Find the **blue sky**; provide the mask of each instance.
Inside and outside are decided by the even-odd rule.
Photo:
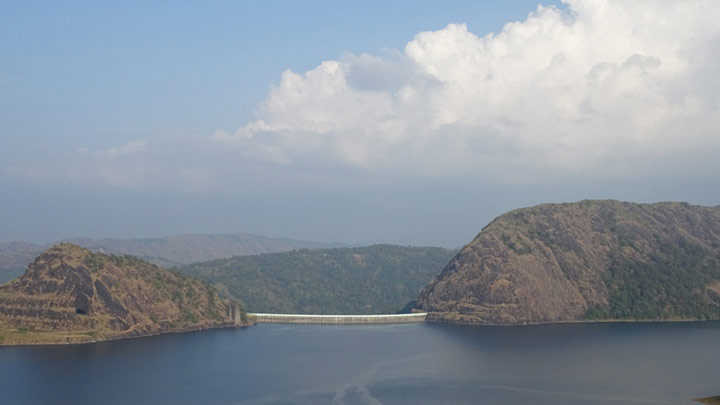
[[[479,33],[497,31],[508,21],[524,19],[538,5],[536,1],[500,2],[496,4],[477,2],[440,3],[427,1],[369,2],[346,4],[329,1],[303,2],[281,1],[253,2],[89,2],[7,2],[1,15],[0,34],[3,138],[12,137],[16,142],[25,143],[30,138],[65,144],[72,140],[77,145],[112,146],[130,137],[166,133],[200,134],[241,125],[252,118],[253,111],[283,70],[305,71],[316,66],[320,61],[334,59],[344,53],[378,53],[384,48],[399,49],[418,32],[439,29],[451,22],[465,22]]]
[[[547,201],[571,201],[587,198],[614,198],[637,201],[679,200],[718,205],[718,79],[717,6],[712,2],[662,4],[641,1],[631,4],[605,0],[596,2],[542,3],[550,8],[537,10],[538,1],[488,2],[283,2],[1,2],[0,22],[0,240],[50,241],[65,237],[148,237],[180,232],[247,232],[304,239],[358,243],[384,242],[457,246],[469,241],[491,218],[507,210]]]

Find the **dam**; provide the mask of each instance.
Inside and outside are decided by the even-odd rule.
[[[292,323],[315,324],[376,324],[399,323],[424,322],[426,317],[427,313],[395,314],[365,315],[322,315],[300,314],[279,314],[257,313],[248,313],[250,317],[254,318],[257,323]]]

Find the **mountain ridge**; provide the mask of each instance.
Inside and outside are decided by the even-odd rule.
[[[237,233],[233,234],[177,234],[159,238],[138,238],[132,239],[110,238],[99,239],[87,238],[70,238],[61,240],[52,244],[37,244],[26,242],[16,242],[0,243],[0,284],[21,275],[28,264],[38,255],[56,243],[67,242],[82,246],[98,252],[122,255],[131,255],[147,260],[156,265],[167,268],[198,262],[241,255],[281,252],[305,248],[324,248],[346,246],[338,243],[308,242],[286,238],[276,238],[246,233]]]

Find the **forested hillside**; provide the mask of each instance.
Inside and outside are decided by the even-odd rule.
[[[419,290],[438,273],[453,255],[454,251],[433,247],[407,247],[388,245],[375,245],[367,247],[307,250],[239,257],[211,261],[182,267],[180,271],[197,277],[215,285],[220,291],[242,300],[248,312],[338,314],[361,314],[394,313],[400,311],[416,298]]]

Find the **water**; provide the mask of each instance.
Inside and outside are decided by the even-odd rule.
[[[367,325],[295,325],[263,324],[244,329],[226,329],[75,346],[23,347],[0,348],[0,403],[147,404],[320,403],[374,404],[461,403],[513,404],[690,403],[690,397],[720,395],[720,322],[701,323],[587,324],[514,327],[476,327],[433,324]]]

